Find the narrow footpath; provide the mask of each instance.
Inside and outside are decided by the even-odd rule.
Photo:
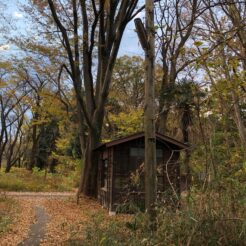
[[[33,246],[40,245],[42,239],[43,241],[45,233],[45,232],[47,221],[48,223],[48,216],[45,211],[44,208],[40,207],[35,207],[35,209],[36,223],[31,225],[30,227],[30,231],[27,239],[17,245],[20,246]]]
[[[85,198],[81,198],[78,206],[76,203],[75,193],[61,193],[53,192],[49,193],[21,192],[6,192],[3,194],[14,199],[14,203],[16,201],[17,211],[8,231],[1,236],[0,241],[0,246],[44,246],[71,245],[67,243],[72,239],[82,242],[87,227],[93,215],[100,213],[105,215],[108,213],[101,208],[97,202],[93,200]]]

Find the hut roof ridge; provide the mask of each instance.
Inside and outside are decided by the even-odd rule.
[[[132,134],[128,136],[127,136],[117,139],[111,141],[106,143],[104,143],[98,146],[96,149],[106,146],[104,147],[110,147],[124,143],[130,141],[143,137],[144,137],[144,132],[139,132],[137,133]],[[184,143],[177,140],[168,136],[161,134],[157,132],[156,131],[156,136],[157,140],[161,141],[162,142],[167,142],[176,146],[180,148],[181,149],[186,149],[190,147],[187,143]]]

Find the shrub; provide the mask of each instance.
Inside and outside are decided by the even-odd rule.
[[[105,222],[105,217],[101,214],[96,214],[91,217],[91,222],[89,226],[87,228],[85,234],[86,232],[86,238],[81,245],[87,246],[110,245],[110,246],[123,245],[120,243],[124,242],[127,237],[126,231],[126,227],[124,230],[124,222],[116,221],[112,221],[109,223]]]
[[[178,210],[173,207],[159,203],[156,207],[157,217],[157,229],[154,233],[148,230],[146,214],[142,213],[137,214],[133,217],[131,222],[112,222],[105,226],[104,220],[92,218],[92,224],[87,227],[87,235],[83,245],[129,245],[133,246],[138,245],[199,245],[245,245],[246,239],[246,220],[245,203],[241,200],[232,198],[231,193],[225,191],[220,193],[216,192],[208,191],[204,194],[198,190],[193,190],[190,195],[181,200],[182,204]]]
[[[79,177],[79,172],[73,170],[69,175],[65,175],[58,173],[46,173],[45,175],[45,170],[39,170],[38,168],[34,168],[32,173],[24,169],[13,168],[10,173],[5,173],[0,171],[0,190],[11,191],[30,191],[37,192],[44,191],[42,192],[49,191],[71,191],[75,188],[78,183]]]

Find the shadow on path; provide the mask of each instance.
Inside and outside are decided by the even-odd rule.
[[[48,221],[48,216],[45,211],[44,208],[40,207],[35,207],[36,218],[37,222],[34,224],[30,226],[30,231],[27,239],[22,242],[23,243],[18,244],[18,246],[36,246],[40,245],[41,240],[44,238],[45,232],[45,228]]]

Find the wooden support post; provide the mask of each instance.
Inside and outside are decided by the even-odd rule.
[[[146,63],[146,71],[145,94],[144,124],[145,134],[145,206],[149,216],[150,228],[153,229],[155,228],[155,223],[156,217],[155,208],[157,187],[156,174],[156,143],[155,120],[155,104],[154,81],[154,76],[155,54],[155,41],[154,18],[154,5],[153,0],[146,0],[146,30],[143,26],[140,19],[136,19],[135,23],[137,31],[142,47],[145,51]]]

